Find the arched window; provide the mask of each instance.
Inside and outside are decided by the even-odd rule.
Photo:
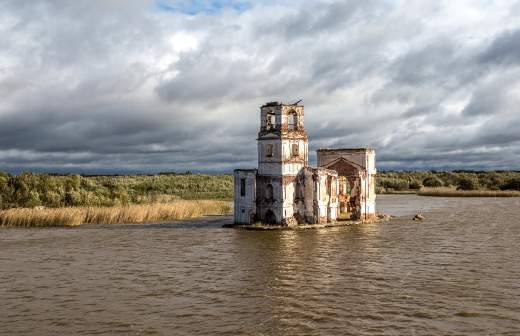
[[[288,113],[288,130],[291,131],[297,129],[297,122],[298,124],[297,116],[296,112],[292,111]]]
[[[268,130],[275,129],[276,121],[276,119],[274,113],[268,113],[266,117],[266,129]]]
[[[266,199],[271,200],[273,200],[273,186],[270,184],[269,183],[266,187]]]

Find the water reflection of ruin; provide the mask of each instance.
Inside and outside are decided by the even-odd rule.
[[[339,219],[369,219],[375,216],[375,151],[369,148],[347,149],[321,149],[317,151],[318,159],[318,168],[310,167],[308,161],[308,139],[304,124],[304,109],[302,105],[273,102],[261,106],[261,126],[258,135],[258,169],[235,170],[235,223],[250,224],[257,221],[265,223],[292,226],[300,224],[309,224],[333,222]]]

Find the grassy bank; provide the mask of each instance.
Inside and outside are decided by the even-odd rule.
[[[102,224],[135,223],[167,221],[180,220],[194,218],[206,215],[222,215],[230,212],[232,204],[228,201],[208,200],[182,200],[169,203],[159,203],[143,205],[135,205],[104,207],[74,207],[52,208],[19,208],[4,210],[0,210],[0,227],[37,227],[60,226],[74,226],[84,224]]]
[[[458,190],[454,188],[444,187],[440,187],[438,188],[423,188],[417,192],[418,195],[423,196],[449,197],[520,197],[520,191],[512,191],[490,190]]]
[[[133,205],[141,205],[177,202],[183,200],[214,200],[231,201],[233,197],[233,175],[182,174],[168,173],[153,175],[114,175],[94,176],[23,173],[15,176],[0,171],[0,210],[41,207],[50,208],[82,208],[127,207]],[[443,172],[428,171],[430,172],[378,172],[376,179],[376,193],[416,193],[433,196],[516,196],[520,191],[520,172],[507,171],[485,172],[471,172],[465,171]],[[446,189],[425,189],[427,188],[448,188]]]
[[[233,177],[229,175],[177,174],[101,176],[59,175],[27,173],[12,175],[0,172],[0,209],[4,209],[20,207],[29,208],[40,206],[52,208],[81,206],[86,207],[114,206],[136,204],[147,204],[180,199],[197,200],[202,199],[231,200],[233,196]]]

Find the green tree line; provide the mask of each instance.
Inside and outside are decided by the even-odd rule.
[[[75,206],[109,206],[125,204],[139,204],[157,202],[165,199],[204,199],[231,200],[233,196],[233,177],[228,175],[180,174],[136,175],[120,175],[92,176],[27,173],[12,175],[0,171],[0,209],[19,207],[32,207],[39,206],[52,207]],[[378,172],[377,177],[377,193],[416,190],[424,187],[455,187],[462,190],[520,190],[520,172],[471,172],[460,171],[456,172]]]
[[[454,187],[459,190],[520,190],[520,172],[505,171],[491,172],[475,172],[467,171],[439,172],[432,171],[428,172],[386,172],[378,173],[377,178],[377,186],[376,188],[378,192],[418,190],[422,187]]]
[[[207,199],[230,200],[233,194],[233,178],[229,175],[176,174],[143,175],[121,176],[96,176],[60,175],[25,173],[14,175],[0,172],[0,208],[45,206],[50,207],[77,206],[109,206],[125,204],[138,204],[155,202],[169,195],[171,199]]]

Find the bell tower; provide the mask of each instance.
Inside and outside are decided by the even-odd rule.
[[[261,107],[261,114],[260,130],[258,134],[258,166],[257,189],[257,215],[262,222],[272,224],[284,224],[288,218],[293,218],[294,212],[294,195],[297,176],[303,168],[308,166],[308,139],[304,124],[304,105],[293,104],[291,105],[278,102],[270,102]]]

